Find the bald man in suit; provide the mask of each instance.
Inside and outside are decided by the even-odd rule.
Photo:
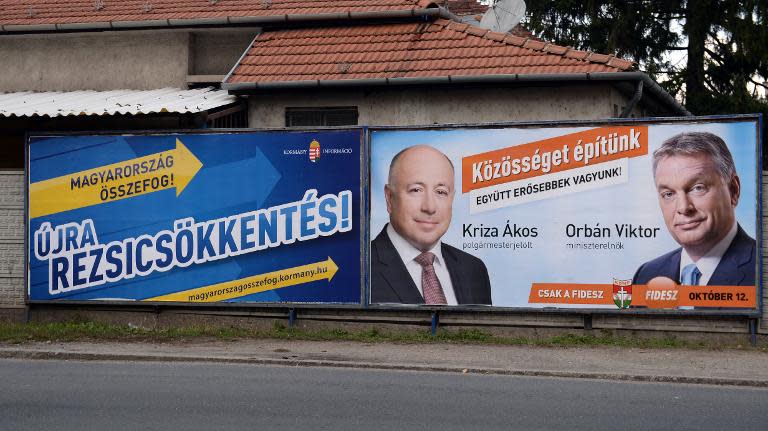
[[[371,303],[425,304],[434,305],[461,305],[476,304],[491,305],[491,290],[487,268],[481,260],[441,241],[451,222],[454,193],[454,169],[452,163],[444,154],[432,147],[419,145],[407,148],[396,155],[391,162],[385,195],[390,221],[371,243]]]

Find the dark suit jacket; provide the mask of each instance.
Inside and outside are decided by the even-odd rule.
[[[756,267],[756,241],[746,234],[739,225],[736,235],[718,265],[708,283],[713,286],[738,285],[755,285]],[[653,277],[662,276],[670,278],[679,283],[681,247],[673,251],[641,265],[636,272],[633,278],[633,284],[647,284]]]
[[[385,303],[424,304],[424,300],[403,262],[387,234],[385,227],[381,232],[371,243],[371,303]],[[443,243],[441,250],[451,280],[458,304],[482,304],[491,305],[491,293],[489,276],[485,264],[479,259],[456,248]]]

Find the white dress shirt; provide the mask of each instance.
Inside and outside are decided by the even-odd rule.
[[[414,260],[422,252],[416,248],[395,231],[390,223],[387,227],[387,233],[391,241],[423,298],[423,289],[421,284],[423,267]],[[438,241],[436,245],[428,251],[433,253],[436,256],[433,264],[436,274],[444,293],[448,305],[458,305],[447,267],[441,251],[441,241]]]

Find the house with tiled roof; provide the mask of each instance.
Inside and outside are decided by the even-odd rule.
[[[358,124],[407,124],[603,118],[631,115],[682,115],[687,111],[631,63],[607,54],[580,51],[539,41],[518,27],[508,34],[495,33],[479,27],[477,19],[488,7],[473,0],[294,1],[290,0],[98,0],[92,1],[0,0],[0,58],[11,59],[0,64],[0,128],[4,118],[35,119],[35,112],[2,110],[3,105],[26,103],[26,92],[56,92],[48,100],[58,114],[39,110],[37,116],[52,119],[46,128],[69,128],[76,116],[79,129],[95,126],[86,116],[109,128],[161,128],[215,126],[281,127],[297,124],[313,125],[311,118],[326,117],[321,110],[294,118],[291,113],[322,106],[331,114],[341,108],[351,115],[329,117]],[[148,112],[140,107],[157,103],[135,104],[136,109],[122,112],[92,93],[97,102],[78,105],[70,101],[76,91],[153,91],[161,89],[177,89],[176,98],[189,99],[189,107]],[[230,98],[216,97],[218,105],[202,104],[184,90],[208,87],[212,91],[227,90]],[[15,130],[40,127],[33,120]],[[80,115],[99,107],[103,115]],[[224,111],[229,121],[212,122]],[[135,97],[115,102],[129,105]]]
[[[250,47],[221,84],[233,94],[249,95],[250,125],[256,127],[282,127],[283,118],[290,119],[291,109],[344,106],[357,111],[359,124],[398,125],[609,118],[629,115],[644,116],[685,115],[686,111],[645,74],[636,71],[633,63],[608,55],[576,50],[510,34],[497,33],[454,20],[439,17],[426,21],[379,23],[265,30],[256,37]]]
[[[632,63],[607,53],[586,52],[541,41],[519,27],[508,33],[495,33],[478,26],[478,19],[486,7],[471,0],[301,0],[0,0],[0,254],[17,258],[0,260],[0,307],[23,308],[23,195],[24,135],[31,131],[115,131],[233,127],[283,127],[343,125],[409,125],[587,119],[634,116],[687,116],[686,110]]]

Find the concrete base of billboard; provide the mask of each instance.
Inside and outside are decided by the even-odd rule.
[[[521,311],[517,312],[475,312],[463,310],[440,310],[438,327],[452,331],[476,329],[495,336],[545,339],[561,335],[610,335],[643,339],[674,339],[726,346],[746,345],[750,344],[749,319],[742,316],[701,316],[638,314],[634,315],[563,313]],[[29,320],[41,322],[95,321],[146,328],[159,328],[193,326],[228,327],[269,330],[277,325],[289,326],[289,307],[229,307],[225,309],[205,306],[196,307],[182,306],[130,306],[34,304],[30,306]],[[371,330],[408,332],[429,330],[432,323],[432,311],[427,309],[415,310],[356,309],[339,307],[319,309],[307,308],[295,308],[295,327],[306,330],[341,329],[351,332]],[[763,343],[768,343],[768,334],[763,331],[756,334]]]
[[[26,319],[26,308],[14,307],[16,308],[0,308],[0,322],[23,323]]]

